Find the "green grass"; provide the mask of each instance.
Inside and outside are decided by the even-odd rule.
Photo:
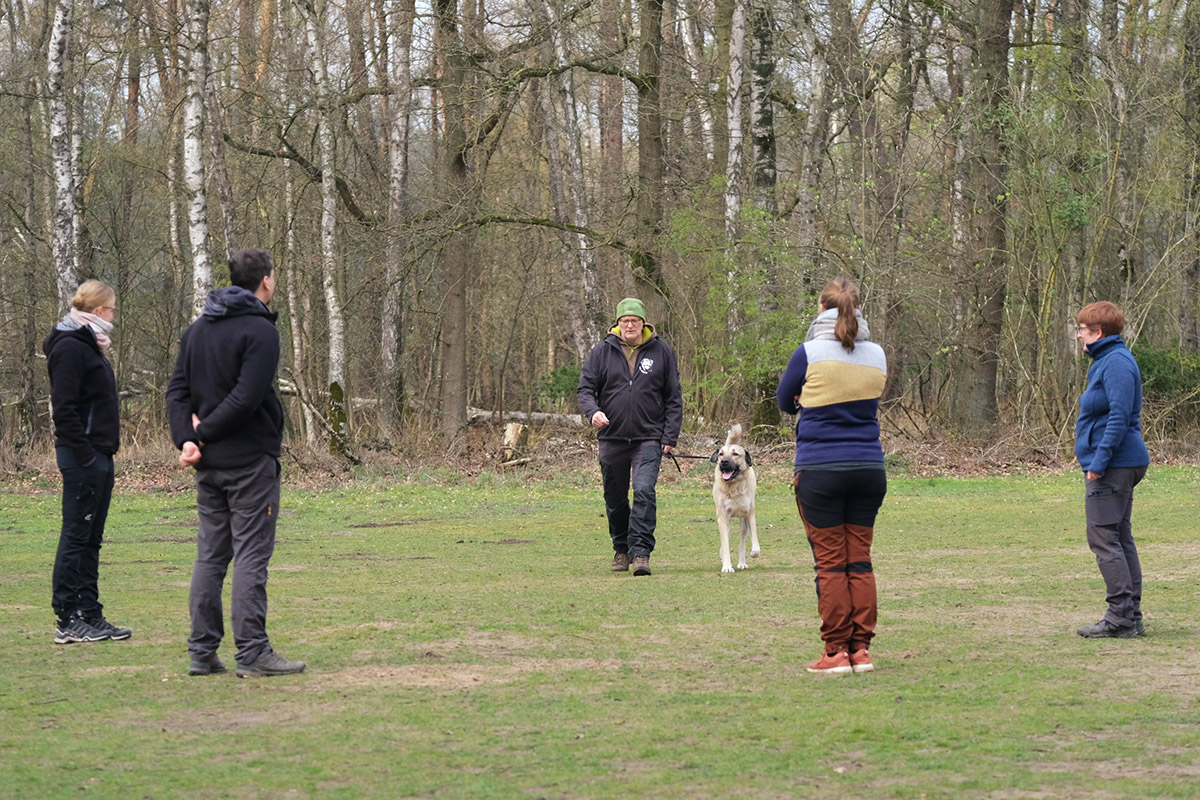
[[[48,585],[59,527],[55,487],[0,492],[0,797],[213,798],[218,797],[645,798],[1192,798],[1200,771],[1200,647],[1193,629],[1198,610],[1200,468],[1154,468],[1138,490],[1133,521],[1144,564],[1147,637],[1137,640],[1082,640],[1073,629],[1102,615],[1104,587],[1084,541],[1080,476],[893,480],[877,528],[875,556],[881,608],[873,674],[826,678],[804,672],[819,648],[810,555],[784,474],[760,474],[759,521],[764,554],[747,571],[721,576],[706,472],[696,467],[684,477],[664,473],[653,578],[612,575],[597,476],[566,475],[541,483],[487,473],[461,486],[444,475],[413,476],[402,486],[363,485],[338,491],[285,490],[278,543],[270,575],[270,633],[281,653],[310,663],[303,676],[260,680],[186,676],[187,601],[195,522],[192,493],[118,491],[102,553],[101,592],[110,618],[136,630],[130,642],[54,647]],[[220,655],[232,663],[231,636]]]

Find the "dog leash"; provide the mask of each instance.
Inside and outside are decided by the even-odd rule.
[[[705,460],[710,460],[712,456],[678,454],[674,453],[665,453],[671,459],[681,474],[682,470],[676,458],[692,459]]]

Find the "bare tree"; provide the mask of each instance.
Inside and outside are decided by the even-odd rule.
[[[327,11],[325,0],[307,1],[300,3],[314,75],[317,106],[319,110],[318,131],[321,183],[321,204],[320,243],[323,284],[329,333],[328,356],[328,420],[331,430],[330,451],[344,455],[349,453],[349,437],[346,388],[345,320],[337,283],[338,276],[336,154],[333,126],[334,100],[328,71],[326,34],[324,23]]]
[[[188,228],[192,254],[192,317],[199,317],[207,296],[213,287],[213,276],[207,213],[206,169],[203,157],[204,145],[204,96],[207,84],[208,58],[208,33],[210,0],[189,0],[185,35],[186,67],[186,89],[183,140],[184,179],[190,196],[188,211]]]
[[[51,156],[54,164],[54,205],[52,231],[52,245],[54,268],[58,286],[60,312],[65,312],[76,287],[76,237],[75,174],[71,146],[71,134],[68,115],[69,91],[67,84],[67,68],[74,12],[74,0],[56,0],[54,22],[49,42],[47,82],[47,95],[49,99]]]

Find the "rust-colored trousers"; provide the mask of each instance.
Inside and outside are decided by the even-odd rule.
[[[822,620],[821,635],[828,652],[844,646],[867,647],[873,638],[878,614],[876,584],[871,555],[875,517],[886,493],[886,475],[883,469],[866,468],[842,471],[814,469],[806,469],[796,474],[796,494],[797,504],[813,554],[819,614]]]

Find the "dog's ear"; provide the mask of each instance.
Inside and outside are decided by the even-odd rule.
[[[752,467],[753,463],[751,455],[749,451],[745,449],[745,455],[747,467]]]
[[[718,461],[718,457],[721,449],[719,449],[714,451],[714,452],[709,459],[711,463],[715,463]]]

